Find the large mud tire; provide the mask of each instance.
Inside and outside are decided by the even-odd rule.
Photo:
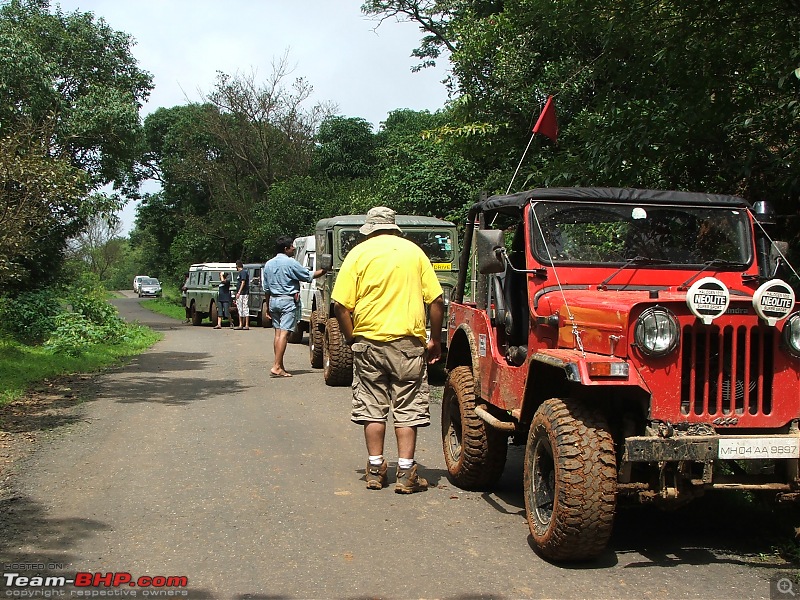
[[[218,321],[218,313],[217,304],[212,301],[210,309],[210,319],[212,326],[216,326]]]
[[[196,308],[196,304],[192,304],[191,309],[191,318],[193,326],[198,326],[202,324],[203,316]]]
[[[309,340],[309,345],[310,363],[312,368],[322,368],[323,364],[323,349],[324,337],[323,333],[320,329],[318,324],[316,311],[312,311],[310,319]]]
[[[527,517],[536,549],[545,557],[554,560],[572,561],[593,559],[604,550],[611,534],[616,505],[616,459],[613,440],[604,416],[575,400],[554,398],[543,403],[535,413],[530,429],[526,448],[524,470],[524,495]]]
[[[352,384],[353,375],[352,356],[352,349],[347,345],[341,332],[336,318],[329,318],[326,323],[323,339],[323,374],[325,382],[328,386],[348,386]]]
[[[442,437],[444,457],[450,481],[462,489],[473,490],[488,488],[495,484],[502,474],[505,466],[508,446],[508,436],[492,428],[475,413],[476,399],[472,372],[469,366],[458,366],[449,372],[444,388],[442,404]]]

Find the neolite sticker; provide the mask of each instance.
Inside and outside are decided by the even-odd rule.
[[[725,313],[728,308],[730,300],[730,293],[726,285],[714,277],[705,277],[694,283],[687,291],[686,301],[690,311],[707,325],[711,324],[713,320]]]
[[[795,304],[795,295],[793,289],[786,283],[779,279],[775,279],[766,282],[757,289],[753,296],[753,305],[756,312],[769,326],[773,326],[780,320],[788,316],[794,308]]]
[[[484,334],[479,334],[479,356],[484,357],[486,356],[486,352],[487,336]]]

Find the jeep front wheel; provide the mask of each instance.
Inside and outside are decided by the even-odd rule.
[[[495,483],[503,473],[507,455],[508,441],[507,435],[492,428],[475,413],[476,401],[472,371],[469,366],[458,366],[449,372],[444,388],[442,404],[442,431],[443,451],[449,479],[460,488],[472,490],[489,487]]]
[[[337,318],[328,318],[323,336],[323,375],[326,384],[330,386],[346,386],[351,384],[353,375],[352,358],[352,350],[345,342],[340,330]]]
[[[216,327],[218,320],[218,311],[216,303],[212,302],[211,304],[210,311],[210,320],[212,325]]]
[[[192,325],[197,326],[201,325],[203,317],[201,313],[196,309],[196,305],[193,303],[191,307],[191,313]]]
[[[323,365],[323,333],[318,326],[317,315],[316,311],[312,311],[310,319],[309,336],[309,345],[310,363],[312,368],[321,368]]]
[[[554,398],[543,403],[535,413],[529,432],[524,461],[524,497],[529,527],[537,550],[545,557],[555,560],[584,560],[594,558],[604,550],[611,534],[616,503],[616,460],[613,440],[604,416],[575,400]]]

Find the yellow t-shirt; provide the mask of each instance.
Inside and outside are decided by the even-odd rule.
[[[332,293],[332,298],[354,313],[354,335],[377,341],[389,341],[412,335],[425,342],[427,337],[425,305],[433,302],[443,292],[429,259],[416,244],[397,235],[380,234],[368,238],[354,247],[347,255],[338,274]]]

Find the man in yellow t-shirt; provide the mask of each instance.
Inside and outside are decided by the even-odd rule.
[[[368,454],[366,480],[368,489],[380,489],[388,485],[388,466],[383,455],[387,418],[391,409],[397,439],[398,457],[395,492],[411,493],[427,489],[427,481],[419,476],[414,458],[418,427],[428,426],[430,422],[426,359],[430,365],[441,358],[441,331],[444,312],[443,292],[429,259],[417,245],[399,235],[401,231],[395,222],[395,211],[385,207],[375,207],[368,211],[365,223],[359,231],[368,237],[349,252],[342,265],[332,292],[335,313],[343,335],[353,350],[354,379],[352,421],[363,426]],[[430,340],[427,341],[425,305],[430,307]]]

